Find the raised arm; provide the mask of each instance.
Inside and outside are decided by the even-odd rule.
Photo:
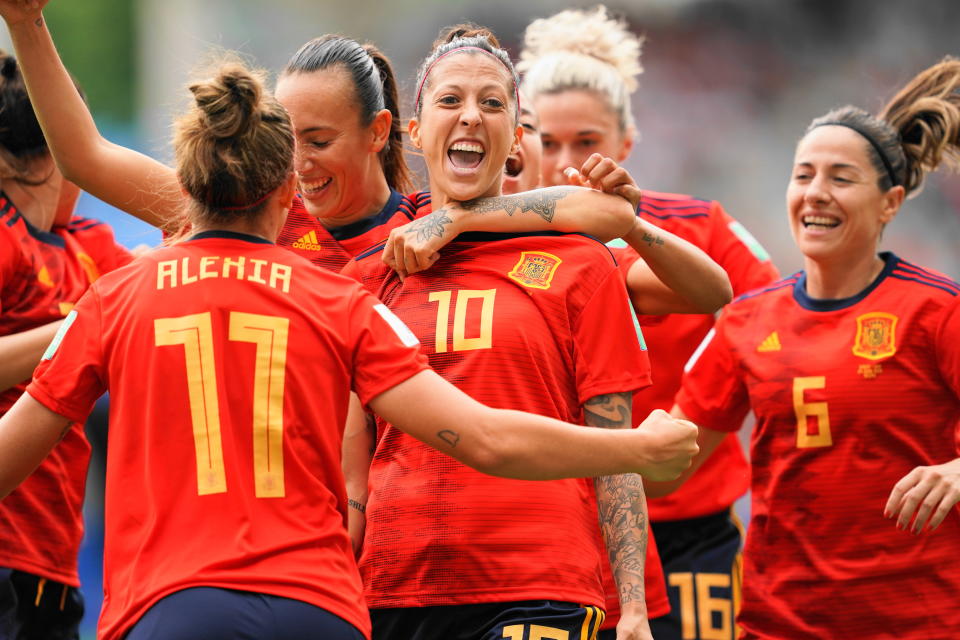
[[[618,624],[618,638],[637,640],[652,640],[646,605],[644,572],[646,563],[648,532],[648,516],[642,478],[637,473],[596,477],[594,481],[597,497],[600,525],[620,600],[621,618]],[[631,429],[632,393],[626,392],[595,396],[584,404],[585,421],[588,425],[610,429]]]
[[[688,422],[675,421],[664,411],[655,411],[638,429],[622,430],[588,429],[548,418],[511,410],[492,409],[476,401],[431,371],[423,371],[372,399],[369,404],[374,411],[395,426],[444,453],[480,471],[497,476],[537,480],[635,473],[659,480],[674,479],[688,464],[695,451],[696,427]]]
[[[636,223],[630,232],[622,236],[624,241],[640,255],[641,259],[632,265],[627,276],[627,284],[634,306],[639,313],[650,315],[670,313],[712,313],[732,300],[733,291],[726,273],[711,257],[691,243],[637,216]],[[577,175],[575,171],[568,175],[568,179],[611,194],[616,194],[630,202],[634,211],[639,208],[642,192],[630,174],[613,160],[593,153],[585,162]]]
[[[386,263],[404,275],[426,269],[434,263],[439,256],[438,251],[460,233],[470,231],[517,232],[553,231],[586,233],[605,241],[624,235],[634,224],[634,212],[623,198],[603,193],[590,188],[561,186],[545,188],[517,194],[478,199],[459,203],[452,202],[419,219],[393,230],[384,249],[383,258]]]
[[[163,227],[182,206],[183,198],[173,169],[136,151],[111,143],[101,136],[87,107],[62,63],[47,28],[41,9],[46,3],[27,0],[0,0],[0,12],[7,24],[30,97],[53,156],[65,177],[93,195],[155,226]]]

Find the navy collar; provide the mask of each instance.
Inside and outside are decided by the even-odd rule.
[[[390,196],[381,211],[375,215],[340,227],[328,228],[328,231],[333,238],[338,241],[346,240],[359,236],[376,227],[388,221],[398,209],[403,194],[391,189]]]
[[[9,224],[11,225],[18,219],[22,220],[29,234],[37,240],[62,249],[65,248],[66,243],[63,237],[49,231],[44,231],[36,227],[24,216],[19,211],[16,206],[5,192],[0,191],[0,199],[6,200],[6,205],[2,208],[2,213],[14,212]]]
[[[214,238],[219,239],[228,239],[239,240],[259,244],[273,245],[274,243],[261,237],[239,232],[227,230],[206,230],[198,233],[190,237],[186,242],[191,242],[197,240],[210,239]]]
[[[793,296],[797,303],[802,307],[811,311],[820,312],[834,311],[848,308],[862,301],[886,279],[900,261],[896,255],[890,252],[881,252],[879,256],[885,264],[879,275],[864,289],[851,297],[835,299],[826,299],[814,298],[808,295],[806,289],[807,275],[804,271],[800,272],[799,277],[793,288]]]

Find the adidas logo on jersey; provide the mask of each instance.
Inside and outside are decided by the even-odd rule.
[[[291,248],[314,251],[321,251],[322,247],[319,243],[317,235],[315,231],[310,231],[292,243]]]
[[[775,330],[763,340],[757,348],[757,352],[772,352],[781,350],[781,343],[778,334]]]

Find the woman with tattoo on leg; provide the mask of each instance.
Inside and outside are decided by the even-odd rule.
[[[602,528],[626,591],[642,588],[646,527],[640,477],[624,476],[540,485],[488,479],[437,457],[381,420],[370,474],[365,536],[360,561],[376,638],[525,638],[530,632],[589,640],[602,620],[601,563],[607,562],[597,525],[598,501]],[[380,268],[380,250],[359,256],[352,271],[414,330],[436,371],[472,396],[496,406],[518,408],[610,429],[631,427],[630,393],[648,383],[639,365],[645,358],[629,316],[628,300],[615,263],[604,246],[580,234],[460,234],[423,272],[395,275]],[[545,221],[561,208],[573,210],[583,201],[625,200],[578,187],[499,197],[504,162],[520,136],[515,74],[508,57],[487,30],[456,26],[442,39],[421,67],[411,139],[425,154],[436,211],[406,228],[403,234],[444,235],[453,224],[445,212],[459,206],[479,216],[496,205],[511,213],[529,210]],[[650,637],[639,628],[636,638]]]
[[[524,74],[523,86],[539,113],[544,156],[542,168],[545,184],[566,184],[565,170],[572,166],[587,172],[605,156],[622,163],[633,151],[636,128],[631,111],[631,93],[636,90],[640,64],[640,39],[602,7],[591,10],[567,10],[528,25],[518,67]],[[733,502],[747,490],[748,467],[736,436],[729,436],[713,459],[675,496],[649,501],[650,517],[668,581],[671,611],[650,624],[658,640],[681,640],[689,638],[735,638],[734,611],[739,598],[741,533],[732,511]],[[672,232],[703,249],[726,270],[736,296],[773,281],[778,275],[766,252],[717,202],[644,189],[638,205],[638,216]],[[650,348],[654,385],[635,396],[633,410],[640,416],[655,408],[669,409],[679,385],[683,365],[715,322],[712,313],[642,317],[644,335]],[[644,285],[650,267],[628,248],[620,257],[638,314],[656,313],[662,296]],[[612,621],[609,617],[602,635],[613,639]],[[701,589],[711,597],[695,599],[695,589]],[[617,600],[608,582],[608,601]]]
[[[176,173],[190,201],[191,238],[144,256],[96,281],[65,319],[24,394],[0,420],[0,497],[5,497],[27,477],[105,390],[112,394],[107,486],[105,594],[99,637],[105,640],[196,640],[214,638],[249,638],[354,640],[369,636],[369,621],[343,522],[348,505],[339,465],[341,435],[351,389],[367,405],[416,438],[481,471],[529,480],[641,471],[667,480],[679,474],[696,450],[694,426],[657,414],[638,432],[588,430],[545,417],[485,407],[429,371],[412,333],[382,304],[352,281],[317,267],[273,243],[285,221],[296,186],[293,127],[284,109],[264,89],[260,75],[230,62],[190,87],[195,103],[175,124]]]

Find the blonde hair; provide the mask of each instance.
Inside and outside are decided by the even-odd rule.
[[[523,76],[522,91],[534,101],[539,94],[553,94],[569,90],[586,90],[597,93],[617,116],[621,132],[635,128],[629,96],[638,86],[637,76],[643,72],[640,59],[643,38],[632,33],[625,22],[610,16],[606,7],[600,4],[593,10],[567,9],[550,17],[534,20],[525,30],[523,47],[517,69]]]

